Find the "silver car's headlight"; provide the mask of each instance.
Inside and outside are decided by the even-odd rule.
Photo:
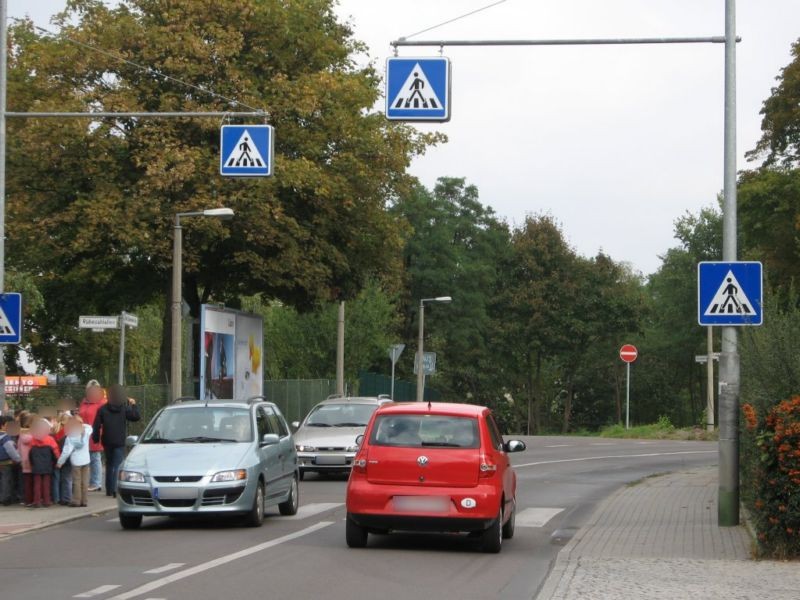
[[[145,483],[145,478],[143,473],[133,471],[121,470],[119,472],[119,481],[137,483]]]
[[[357,452],[359,448],[359,446],[355,445],[351,446],[349,446],[346,448],[346,452]]]
[[[235,470],[222,471],[217,473],[211,478],[211,482],[229,482],[247,480],[247,471],[243,469],[239,469]]]
[[[307,445],[296,445],[296,450],[300,452],[314,452],[317,450],[316,447]]]

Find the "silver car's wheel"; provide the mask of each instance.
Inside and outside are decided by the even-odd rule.
[[[295,475],[292,479],[290,494],[286,501],[278,505],[281,515],[287,516],[291,516],[297,513],[299,506],[299,486],[297,477]]]
[[[259,527],[262,525],[264,517],[264,507],[265,497],[263,484],[260,481],[257,486],[253,505],[245,520],[246,524],[251,527]]]

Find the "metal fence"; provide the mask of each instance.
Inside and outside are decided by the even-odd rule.
[[[358,394],[362,396],[377,396],[381,394],[389,395],[391,392],[391,377],[377,373],[361,372],[359,376]],[[411,382],[395,379],[394,392],[394,401],[415,401],[417,388],[416,384]],[[424,393],[424,401],[439,401],[441,397],[440,392],[426,385]]]
[[[314,405],[325,399],[336,391],[336,380],[322,379],[314,380],[268,380],[264,382],[264,396],[278,406],[288,422],[301,421]]]

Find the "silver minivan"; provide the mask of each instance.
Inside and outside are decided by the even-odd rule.
[[[267,506],[277,505],[282,515],[295,515],[299,506],[299,474],[294,440],[278,407],[259,398],[248,401],[188,401],[167,406],[157,413],[140,437],[131,439],[132,449],[120,468],[118,483],[118,506],[120,525],[126,529],[138,529],[144,516],[241,515],[249,526],[261,526]]]

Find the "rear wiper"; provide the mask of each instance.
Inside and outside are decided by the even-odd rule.
[[[451,443],[447,442],[421,442],[421,446],[442,447],[463,448],[460,444]]]
[[[333,426],[337,427],[364,427],[367,425],[363,423],[343,422],[345,423],[338,423]]]
[[[331,425],[326,423],[308,423],[307,426],[320,427],[331,427]]]
[[[174,441],[182,443],[201,443],[224,442],[231,442],[235,441],[230,439],[224,438],[210,437],[204,436],[196,436],[192,437],[181,438]]]
[[[142,441],[141,443],[175,443],[175,440],[165,438],[157,437],[153,437]]]

